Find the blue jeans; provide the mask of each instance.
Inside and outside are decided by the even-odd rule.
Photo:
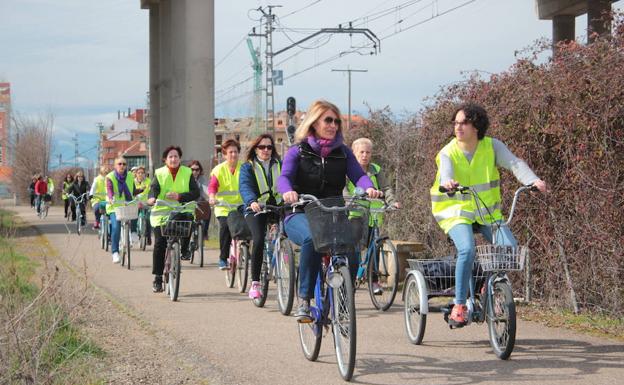
[[[315,251],[307,217],[302,213],[297,213],[288,219],[285,225],[285,229],[289,239],[293,242],[301,247],[299,262],[299,297],[302,299],[310,299],[314,297],[314,291],[317,277],[321,267],[322,254]],[[352,280],[354,278],[358,265],[358,253],[352,253],[349,257],[349,266]]]
[[[95,220],[99,225],[101,218],[100,209],[101,207],[104,211],[106,207],[106,202],[104,201],[102,201],[97,204],[93,206],[93,211],[95,216]]]
[[[458,224],[451,228],[448,234],[451,238],[457,250],[457,258],[455,276],[456,283],[454,304],[466,304],[466,300],[468,293],[468,288],[473,268],[473,264],[475,256],[475,240],[472,225],[468,224]],[[496,244],[503,245],[516,246],[517,242],[510,230],[507,226],[501,226],[497,234]],[[488,242],[492,242],[492,227],[479,225],[478,230],[485,237]]]
[[[109,216],[110,221],[111,235],[111,253],[119,252],[119,246],[121,231],[121,223],[116,220],[116,216],[113,211]]]

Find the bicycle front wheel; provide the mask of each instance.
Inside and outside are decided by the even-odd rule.
[[[385,311],[391,307],[395,298],[397,292],[399,276],[399,266],[398,255],[395,247],[389,239],[385,239],[377,246],[375,259],[369,261],[368,274],[368,281],[369,293],[373,304],[377,310]]]
[[[238,257],[236,266],[237,268],[237,286],[240,293],[244,293],[246,291],[248,278],[249,266],[249,258],[250,260],[248,244],[241,242],[238,245]]]
[[[318,357],[320,350],[322,339],[322,334],[323,328],[318,319],[316,319],[312,322],[308,323],[298,323],[299,336],[304,356],[310,361],[316,361]],[[310,299],[310,308],[315,307],[320,310],[320,307],[316,306],[315,299]]]
[[[126,226],[125,227],[125,245],[127,260],[127,269],[130,270],[131,266],[131,249],[130,226],[130,222],[127,222]]]
[[[295,262],[293,249],[289,240],[285,239],[281,240],[276,263],[277,289],[277,296],[278,304],[281,314],[285,315],[289,315],[291,312],[294,300],[295,278]]]
[[[356,325],[356,318],[354,298],[354,290],[349,270],[346,266],[342,266],[338,269],[338,273],[342,276],[342,284],[338,287],[328,289],[332,291],[332,330],[334,338],[335,349],[339,371],[342,377],[345,381],[349,381],[353,374],[355,364],[356,348],[356,338],[357,334]]]
[[[427,315],[421,313],[421,301],[423,296],[427,297],[427,294],[420,290],[417,279],[414,275],[410,275],[406,283],[404,290],[404,315],[405,327],[409,341],[413,344],[421,344],[423,339],[426,325],[426,319]],[[422,274],[418,271],[413,274]]]
[[[226,274],[226,284],[228,288],[233,288],[235,282],[236,272],[237,259],[235,254],[237,251],[236,249],[237,245],[233,239],[230,246],[230,251],[229,264],[228,268],[225,270]]]
[[[488,296],[487,315],[487,320],[490,343],[497,357],[504,360],[509,358],[513,350],[515,344],[516,326],[516,313],[514,300],[510,284],[506,282],[494,282],[492,297]]]
[[[260,287],[261,296],[253,300],[254,304],[258,307],[263,307],[266,302],[266,300],[268,293],[270,273],[270,262],[271,256],[266,254],[269,252],[265,247],[261,268],[260,277]]]
[[[78,235],[81,235],[81,221],[82,221],[80,209],[79,208],[76,217],[76,230]]]
[[[141,214],[141,215],[138,222],[138,230],[140,238],[140,242],[139,246],[142,251],[146,250],[147,238],[147,219],[145,215],[146,214]]]
[[[104,240],[105,247],[105,251],[108,252],[110,245],[111,241],[110,236],[110,232],[109,221],[107,218],[103,221],[104,231],[104,236],[105,242]]]
[[[172,246],[171,255],[171,265],[169,273],[169,277],[168,282],[170,299],[173,301],[177,301],[178,297],[180,284],[181,266],[181,262],[180,245],[178,242],[174,242]]]

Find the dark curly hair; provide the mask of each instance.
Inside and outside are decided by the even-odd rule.
[[[163,163],[166,159],[168,154],[171,150],[176,150],[178,153],[179,158],[182,158],[182,149],[178,146],[171,145],[167,147],[166,147],[164,151],[163,152],[162,157]]]
[[[463,111],[467,121],[468,121],[477,129],[478,139],[480,140],[484,138],[486,132],[489,127],[489,119],[486,110],[480,105],[471,102],[467,102],[462,104],[458,106],[453,115],[453,119],[454,121],[459,111]]]

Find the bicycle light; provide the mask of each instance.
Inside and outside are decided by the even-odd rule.
[[[344,279],[341,274],[339,274],[335,272],[330,272],[327,277],[327,284],[333,288],[337,288],[340,287],[344,283]]]

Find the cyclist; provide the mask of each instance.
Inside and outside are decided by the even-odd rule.
[[[239,177],[241,165],[239,161],[240,144],[236,140],[228,139],[222,145],[222,151],[226,160],[214,167],[212,171],[208,189],[210,205],[216,205],[218,200],[233,205],[242,205],[243,202],[239,192]],[[228,260],[230,245],[232,239],[230,230],[227,224],[228,213],[236,209],[232,207],[218,206],[215,209],[215,216],[219,222],[220,230],[219,235],[220,249],[219,270],[226,270],[228,267]]]
[[[68,194],[72,194],[77,198],[86,193],[90,190],[89,182],[85,181],[84,175],[82,171],[78,171],[75,175],[74,182],[70,185],[64,190]],[[84,226],[86,223],[86,218],[85,203],[84,201],[80,204],[80,208],[83,214],[81,225]],[[72,221],[76,221],[76,208],[72,200]]]
[[[63,187],[62,194],[61,196],[64,202],[64,217],[67,218],[68,216],[68,210],[70,209],[70,205],[71,205],[71,209],[74,214],[75,212],[75,208],[73,205],[73,201],[68,197],[67,192],[69,188],[70,190],[72,183],[73,185],[74,178],[69,172],[66,176],[65,180],[63,182]]]
[[[41,209],[41,205],[45,198],[48,192],[47,185],[46,181],[45,180],[40,174],[37,175],[37,180],[35,184],[35,189],[34,189],[36,197],[36,210],[38,214],[40,213]]]
[[[94,224],[93,229],[96,230],[100,228],[100,218],[101,220],[100,208],[105,209],[106,205],[106,198],[107,194],[106,187],[106,175],[110,172],[106,166],[101,166],[99,171],[99,175],[95,177],[93,182],[91,185],[91,189],[89,194],[91,198],[91,204],[94,212],[95,220]]]
[[[200,191],[200,196],[198,202],[209,202],[208,187],[208,180],[203,173],[203,167],[198,160],[193,160],[188,164],[192,171],[193,176],[197,184]],[[207,239],[208,234],[208,230],[210,219],[201,219],[203,240]],[[201,208],[203,210],[202,215],[209,218],[210,214],[210,209],[207,205]],[[190,260],[190,252],[186,257]]]
[[[117,157],[114,162],[114,170],[107,174],[106,179],[106,191],[107,197],[106,214],[110,217],[111,233],[111,245],[112,259],[113,263],[120,263],[119,248],[121,229],[120,222],[116,220],[115,209],[121,205],[120,201],[130,201],[133,199],[134,181],[132,174],[127,171],[127,160],[123,157]],[[131,236],[132,242],[136,242],[138,236],[134,230]]]
[[[278,180],[278,190],[282,195],[285,203],[296,203],[300,194],[311,194],[321,198],[341,196],[347,177],[359,187],[364,188],[370,197],[377,198],[382,193],[374,188],[371,180],[361,168],[352,152],[344,143],[339,109],[333,104],[323,100],[317,100],[312,103],[295,133],[295,145],[289,149],[284,158],[282,173]],[[310,301],[314,294],[315,281],[321,266],[321,255],[315,251],[308,222],[300,207],[297,213],[289,215],[285,221],[285,229],[290,240],[301,246],[299,270],[299,293],[300,303],[295,316],[299,322],[311,322]],[[354,277],[357,270],[357,255],[351,254],[349,263],[352,275]]]
[[[35,185],[37,181],[37,177],[36,175],[32,177],[32,178],[28,188],[28,191],[30,195],[30,202],[31,208],[36,209],[36,202]]]
[[[262,263],[265,236],[266,234],[267,214],[253,215],[262,210],[259,203],[274,205],[281,203],[281,197],[277,190],[277,181],[281,171],[281,162],[276,150],[273,137],[265,133],[257,137],[248,149],[245,163],[241,166],[239,183],[240,189],[240,194],[243,199],[245,207],[245,220],[252,234],[253,244],[251,255],[251,275],[252,281],[248,296],[252,299],[261,298],[260,281],[260,274]]]
[[[352,144],[351,148],[358,162],[362,168],[367,174],[373,183],[375,188],[382,191],[387,204],[393,205],[399,209],[400,203],[395,201],[394,193],[390,182],[382,171],[379,165],[371,162],[373,144],[370,139],[363,137],[355,140]],[[377,277],[375,273],[372,284],[374,293],[378,295],[382,294],[383,290],[376,280]],[[350,215],[354,226],[358,227],[364,225],[361,221],[356,218],[362,215],[353,211]],[[351,181],[347,181],[347,189],[350,194],[354,194],[355,186]],[[384,205],[382,202],[372,202],[370,208],[380,208]],[[383,215],[377,213],[377,226],[382,226]],[[372,215],[369,219],[369,234],[371,234],[374,218]],[[358,229],[354,231],[358,234]]]
[[[525,162],[519,159],[500,141],[485,135],[489,125],[489,120],[485,109],[477,104],[466,103],[459,106],[453,115],[454,137],[438,154],[436,160],[438,169],[434,183],[430,191],[432,204],[432,212],[439,225],[452,240],[457,250],[457,259],[455,276],[456,282],[454,305],[448,321],[451,326],[462,327],[467,323],[467,310],[466,301],[475,253],[475,243],[473,230],[479,231],[488,239],[492,239],[492,230],[488,225],[497,222],[502,222],[499,167],[510,170],[519,181],[525,185],[532,184],[542,192],[546,192],[546,183],[538,178]],[[458,194],[449,195],[439,192],[440,185],[450,190],[459,185],[469,186],[477,191],[481,201],[482,213],[487,223],[483,223],[475,202],[466,195]],[[496,240],[500,244],[515,246],[516,241],[508,227],[501,227]]]
[[[46,176],[45,179],[47,184],[48,190],[47,195],[48,193],[49,197],[48,199],[51,201],[51,198],[54,193],[55,189],[55,185],[53,180],[52,177],[48,176]]]
[[[182,149],[177,146],[168,146],[162,154],[165,165],[157,169],[150,187],[148,205],[155,205],[156,199],[166,200],[173,203],[184,203],[196,200],[199,196],[199,190],[189,167],[181,165]],[[165,254],[167,243],[166,237],[162,237],[161,226],[165,224],[172,209],[166,206],[154,206],[151,212],[150,221],[154,231],[154,244],[152,273],[154,277],[152,289],[154,293],[163,291],[162,276],[164,269]],[[188,249],[189,237],[182,239],[182,250]]]
[[[151,180],[150,178],[146,176],[145,167],[143,166],[138,166],[134,168],[134,195],[142,201],[146,200],[148,197],[150,188]],[[146,223],[146,244],[151,246],[151,225],[149,219]]]

